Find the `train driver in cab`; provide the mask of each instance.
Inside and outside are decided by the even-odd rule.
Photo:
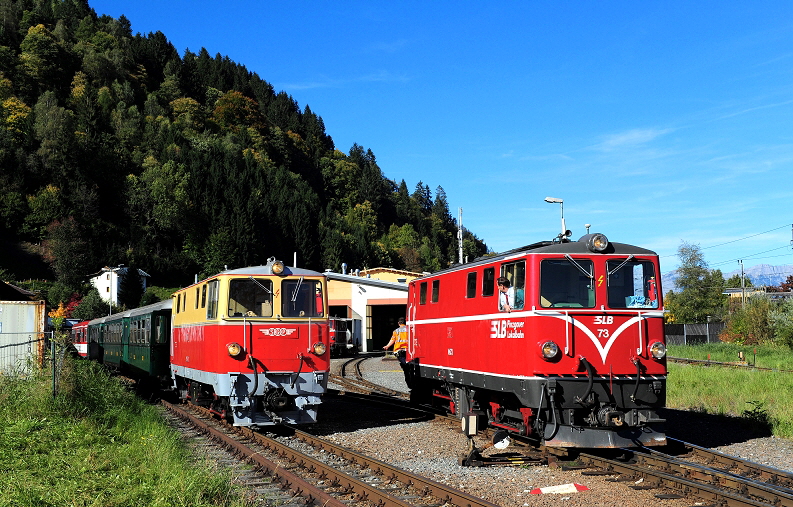
[[[515,304],[514,291],[509,280],[505,277],[500,277],[497,279],[497,283],[499,294],[499,311],[506,312],[511,312]]]

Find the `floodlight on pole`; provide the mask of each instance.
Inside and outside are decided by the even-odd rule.
[[[562,230],[559,237],[562,241],[567,235],[567,231],[563,211],[563,199],[559,198],[550,197],[546,197],[544,200],[549,203],[556,203],[560,204],[561,220],[561,226]]]

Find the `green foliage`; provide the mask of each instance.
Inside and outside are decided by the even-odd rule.
[[[669,321],[677,323],[706,323],[709,315],[712,320],[719,320],[726,312],[726,297],[722,294],[724,286],[724,279],[720,270],[709,270],[706,262],[699,246],[683,242],[678,249],[678,253],[681,263],[677,271],[678,275],[677,284],[680,291],[667,293],[665,300],[665,306],[670,315]]]
[[[774,334],[774,341],[779,344],[793,349],[793,300],[787,299],[771,310],[768,317]]]
[[[0,438],[0,487],[4,493],[0,505],[17,506],[35,505],[46,506],[75,505],[231,506],[244,505],[243,500],[234,493],[227,474],[213,470],[208,462],[195,462],[175,431],[166,426],[156,408],[140,401],[117,380],[109,377],[98,363],[67,358],[60,378],[58,396],[52,397],[51,379],[43,375],[32,375],[24,378],[0,377],[0,416],[5,422]]]
[[[385,265],[419,271],[443,268],[456,260],[456,224],[449,212],[447,196],[439,185],[433,195],[428,185],[419,181],[412,196],[403,180],[399,185],[385,177],[372,150],[354,143],[348,154],[336,149],[321,117],[235,62],[202,48],[197,54],[187,50],[182,58],[162,32],[132,35],[129,19],[95,15],[86,2],[5,2],[0,51],[0,184],[6,192],[0,197],[0,229],[13,240],[40,243],[60,283],[75,288],[102,265],[137,264],[160,283],[179,286],[196,274],[211,275],[222,269],[262,263],[271,256],[289,260],[296,251],[302,268],[339,270],[343,261],[353,269]],[[488,251],[483,242],[465,230],[465,254],[472,258]]]
[[[729,315],[726,321],[727,326],[722,333],[722,340],[748,345],[771,342],[774,337],[774,332],[770,318],[770,314],[774,303],[764,296],[758,296],[749,298],[744,307],[739,307]]]
[[[119,283],[119,291],[118,298],[121,305],[128,309],[136,308],[140,305],[141,299],[144,293],[143,284],[143,280],[137,267],[133,265],[127,266]]]
[[[787,438],[793,437],[793,375],[786,373],[674,364],[670,364],[667,386],[667,406],[677,409],[702,411],[711,414],[725,415],[745,418],[748,428],[759,426],[771,429],[774,435]]]
[[[72,313],[73,318],[81,320],[89,320],[108,315],[111,309],[109,304],[103,300],[101,298],[97,289],[92,288],[85,295]],[[117,312],[117,308],[113,308],[113,313]]]

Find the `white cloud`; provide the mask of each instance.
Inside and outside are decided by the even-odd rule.
[[[595,149],[603,151],[610,151],[626,147],[632,147],[648,143],[663,135],[673,131],[673,129],[634,129],[605,137],[602,142],[595,146]]]

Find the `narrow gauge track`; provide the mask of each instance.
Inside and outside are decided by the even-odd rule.
[[[676,363],[697,365],[702,366],[716,366],[733,368],[773,372],[788,373],[793,373],[793,370],[785,369],[777,369],[773,368],[759,367],[746,363],[719,362],[719,361],[706,360],[670,357],[667,356],[667,361]]]
[[[163,405],[181,419],[192,424],[235,455],[253,463],[257,468],[303,499],[305,504],[327,507],[344,507],[351,501],[379,507],[437,507],[450,504],[460,507],[497,507],[496,505],[463,492],[360,454],[295,429],[293,434],[297,440],[314,450],[315,457],[244,427],[235,427],[213,418],[207,409],[191,405],[189,410],[163,401]],[[272,461],[264,456],[264,452],[273,455]]]
[[[341,364],[340,368],[337,369],[338,373],[331,373],[329,377],[329,382],[338,385],[344,390],[362,394],[379,394],[404,399],[410,399],[410,394],[388,388],[384,386],[365,380],[361,370],[361,366],[364,361],[373,357],[382,357],[384,354],[375,354],[375,355],[353,358]],[[348,367],[352,369],[352,373],[348,375],[347,371]]]
[[[513,463],[521,465],[531,461],[544,463],[548,457],[551,463],[570,469],[582,469],[582,475],[616,475],[614,482],[641,481],[641,486],[631,486],[637,489],[664,489],[672,492],[656,494],[657,498],[697,497],[724,506],[760,506],[793,507],[793,474],[672,438],[668,438],[669,444],[663,448],[622,449],[625,454],[621,460],[611,459],[607,450],[601,455],[585,453],[578,455],[576,461],[583,466],[565,467],[563,459],[569,459],[568,449],[542,448],[538,450],[528,446],[518,451],[526,454],[526,462],[512,457]],[[377,396],[377,400],[382,403],[388,403],[387,397]],[[404,401],[393,399],[395,405],[405,407]],[[375,383],[370,392],[382,392]],[[361,375],[360,363],[356,363],[357,375]],[[436,419],[443,420],[448,418],[435,414]]]
[[[603,456],[588,454],[580,454],[577,460],[595,471],[582,471],[582,475],[618,475],[614,482],[641,481],[641,486],[633,486],[642,489],[663,488],[673,491],[672,495],[658,494],[658,498],[672,498],[682,496],[693,496],[726,506],[793,506],[793,474],[674,439],[668,439],[671,443],[664,449],[673,455],[654,449],[625,449],[626,454],[631,457],[627,461],[610,459]]]

